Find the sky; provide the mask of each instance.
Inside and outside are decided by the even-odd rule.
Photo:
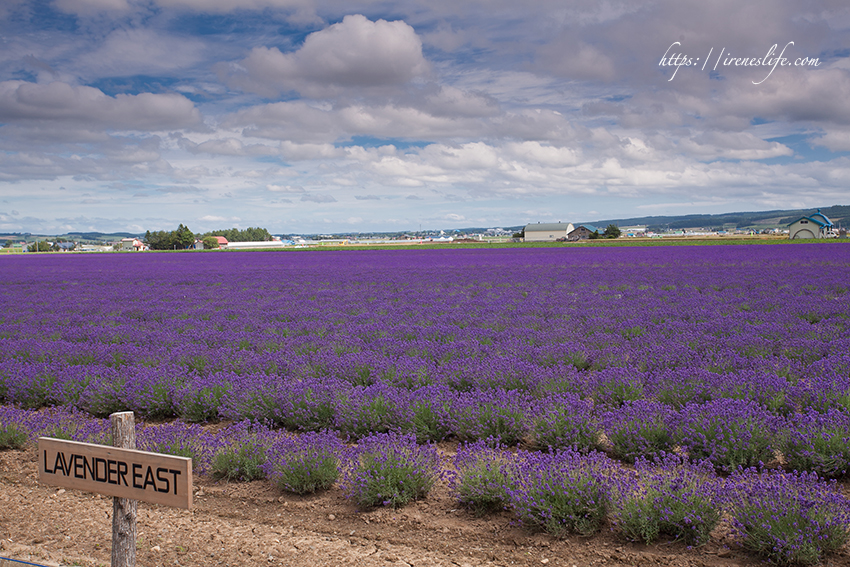
[[[534,222],[576,222],[629,217],[819,207],[850,202],[850,6],[845,0],[592,1],[440,0],[371,1],[271,0],[1,0],[0,5],[0,232],[60,233],[171,230],[181,223],[195,232],[258,225],[275,234],[392,231],[511,226]]]

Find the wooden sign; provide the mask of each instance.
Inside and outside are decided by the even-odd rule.
[[[115,497],[142,501],[187,509],[192,509],[192,459],[188,458],[94,444],[40,437],[38,441],[39,481],[45,484],[88,491]]]

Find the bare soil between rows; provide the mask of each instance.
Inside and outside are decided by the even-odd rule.
[[[620,566],[723,567],[760,565],[764,564],[737,546],[722,526],[706,546],[692,550],[675,541],[648,546],[626,542],[608,527],[592,538],[572,537],[560,540],[519,527],[507,512],[481,519],[458,507],[444,484],[438,484],[427,498],[400,509],[357,510],[337,488],[309,498],[281,493],[267,481],[244,483],[218,483],[204,477],[196,477],[194,505],[190,511],[140,503],[137,521],[137,564],[141,566],[300,566],[317,567],[343,565],[388,566]],[[0,451],[0,556],[48,565],[106,566],[110,564],[112,499],[94,494],[46,486],[38,483],[35,447],[22,451]],[[846,548],[826,562],[826,566],[850,565],[850,554]]]

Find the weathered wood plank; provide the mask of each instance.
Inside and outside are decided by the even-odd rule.
[[[190,458],[180,457],[108,446],[42,437],[38,439],[39,483],[94,492],[109,496],[124,498],[188,509],[192,508],[192,464]]]

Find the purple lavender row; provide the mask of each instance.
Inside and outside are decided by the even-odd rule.
[[[460,392],[445,386],[426,386],[413,390],[377,383],[370,386],[353,386],[344,382],[315,378],[308,380],[260,384],[235,375],[228,382],[196,379],[204,386],[170,394],[166,386],[146,392],[143,405],[123,404],[114,396],[108,404],[102,398],[80,396],[91,404],[81,407],[98,416],[126,408],[154,418],[171,417],[173,413],[165,410],[172,395],[184,409],[178,413],[193,422],[222,417],[235,421],[251,420],[292,431],[336,430],[345,437],[362,438],[378,433],[410,433],[422,442],[451,438],[466,441],[494,438],[507,445],[523,445],[545,451],[572,447],[582,452],[607,449],[616,457],[627,462],[678,449],[696,461],[707,459],[720,471],[729,473],[740,467],[784,466],[790,470],[812,471],[826,477],[843,478],[850,470],[850,413],[844,409],[778,414],[749,399],[720,398],[700,403],[692,402],[679,409],[653,399],[630,400],[612,407],[572,393],[534,394],[523,391],[492,388]]]
[[[638,458],[635,468],[625,468],[599,452],[584,453],[571,449],[548,452],[511,451],[494,438],[459,445],[453,465],[442,461],[434,444],[418,444],[415,436],[386,433],[368,436],[348,447],[330,432],[307,433],[295,436],[244,421],[211,433],[197,425],[179,422],[139,427],[139,448],[192,457],[197,471],[229,480],[268,478],[284,491],[304,494],[339,486],[358,507],[397,506],[425,497],[440,478],[447,478],[454,497],[480,515],[504,508],[510,510],[523,525],[559,537],[571,534],[594,535],[608,522],[626,539],[650,544],[664,537],[683,541],[689,545],[704,545],[727,512],[740,545],[779,564],[815,564],[847,543],[850,524],[850,503],[835,486],[814,475],[740,468],[726,479],[716,476],[710,462],[691,463],[674,454],[660,454],[653,460]],[[58,410],[36,412],[4,407],[0,408],[0,446],[5,432],[16,429],[28,436],[49,435],[91,442],[108,442],[108,419],[86,419],[73,412]]]

